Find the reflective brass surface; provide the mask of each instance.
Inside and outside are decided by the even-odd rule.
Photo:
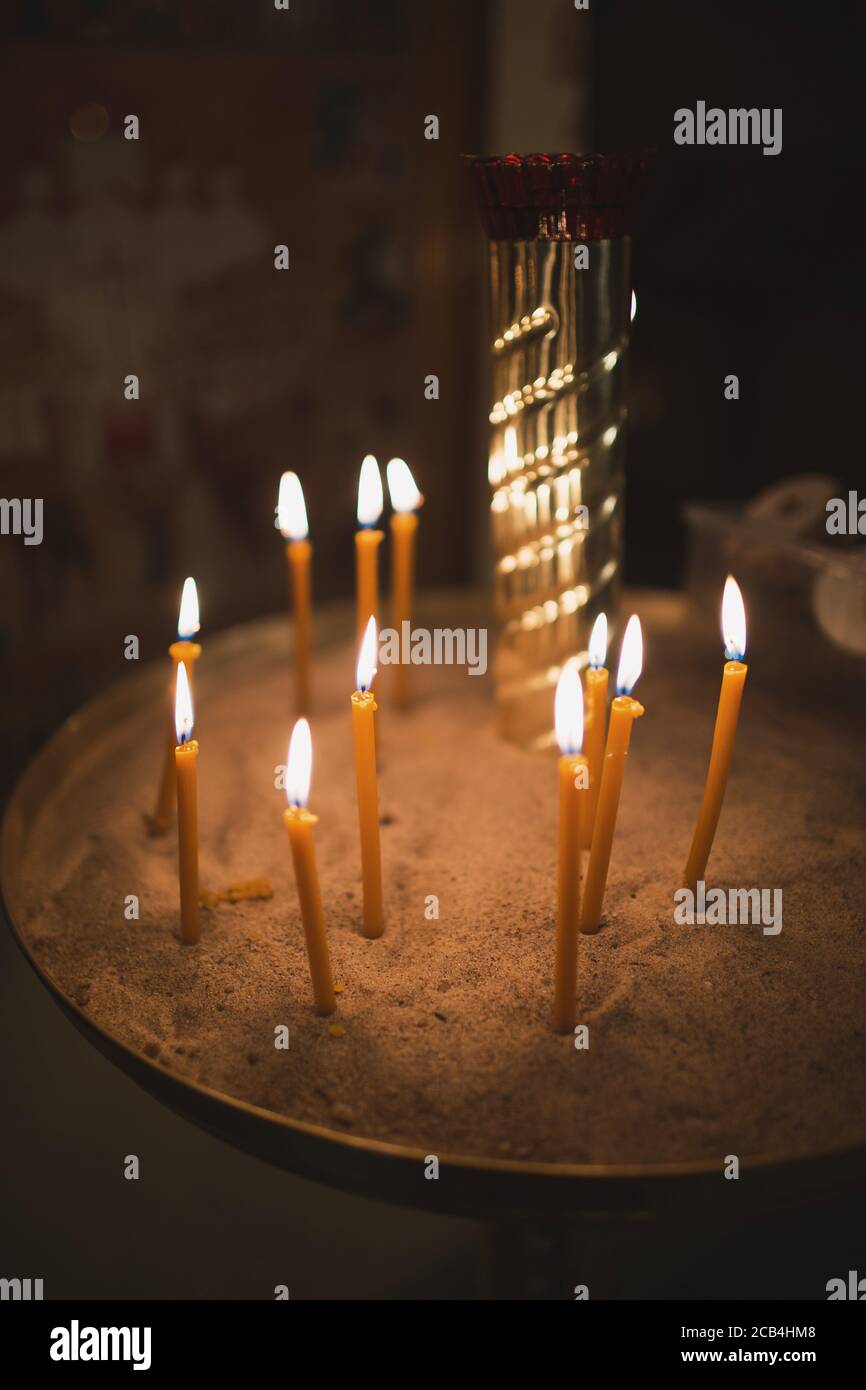
[[[505,736],[526,744],[546,741],[550,734],[553,684],[561,661],[584,652],[591,624],[600,609],[607,611],[614,634],[620,582],[626,374],[631,293],[629,238],[590,242],[490,242],[491,347],[493,393],[489,465],[498,639],[495,672],[499,724]]]

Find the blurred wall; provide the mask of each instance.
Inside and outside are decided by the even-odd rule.
[[[45,498],[45,539],[37,549],[8,536],[0,543],[2,715],[12,743],[8,773],[41,735],[94,689],[123,674],[122,638],[136,632],[145,658],[161,654],[173,634],[180,583],[189,572],[199,580],[204,632],[278,608],[285,602],[285,565],[273,520],[279,474],[291,466],[304,480],[314,545],[315,587],[320,599],[351,593],[357,476],[364,453],[408,458],[426,495],[419,573],[421,583],[461,582],[470,574],[475,446],[468,425],[476,395],[474,341],[482,295],[475,212],[459,154],[480,145],[484,106],[483,6],[445,0],[433,7],[393,0],[301,0],[279,14],[272,5],[223,3],[19,5],[6,10],[0,105],[0,474],[3,496]],[[11,696],[20,672],[32,683],[31,700]],[[139,400],[124,397],[127,374],[140,377]],[[289,249],[289,270],[275,270],[274,246]],[[425,139],[425,117],[439,118],[439,140]],[[140,139],[124,138],[129,113],[140,121]],[[425,399],[425,380],[436,375],[439,396]]]
[[[791,473],[826,472],[855,488],[860,470],[851,449],[860,371],[859,255],[854,206],[861,155],[860,58],[850,3],[825,12],[772,0],[733,6],[725,0],[665,0],[650,5],[608,0],[596,8],[593,58],[595,138],[600,148],[654,148],[652,192],[635,242],[634,279],[639,307],[632,338],[630,433],[626,517],[626,577],[640,583],[677,583],[681,574],[684,538],[680,504],[690,498],[742,500]],[[758,147],[674,145],[673,112],[700,101],[723,108],[783,108],[783,146],[780,154],[766,157]],[[740,400],[725,401],[722,382],[729,372],[740,376]]]
[[[633,329],[625,575],[632,583],[678,583],[682,571],[684,498],[743,499],[786,473],[822,469],[855,486],[851,454],[858,359],[856,238],[851,233],[857,161],[854,56],[841,23],[816,45],[811,14],[768,0],[737,11],[722,0],[663,0],[643,8],[615,0],[578,12],[568,0],[441,0],[435,7],[402,0],[297,0],[279,14],[269,1],[181,0],[171,6],[125,0],[16,0],[0,17],[0,495],[45,497],[45,542],[37,548],[0,536],[0,713],[7,736],[1,773],[7,779],[64,713],[123,672],[121,638],[138,633],[144,658],[159,655],[172,635],[180,581],[190,572],[200,581],[204,633],[283,605],[285,575],[272,515],[279,472],[293,466],[307,488],[319,598],[350,594],[356,477],[363,453],[409,458],[426,495],[419,572],[422,585],[486,579],[486,253],[460,154],[538,148],[655,149],[655,175],[633,256],[639,312]],[[674,146],[673,112],[696,102],[784,107],[784,151]],[[741,400],[726,403],[721,385],[730,371],[740,375]],[[291,269],[274,270],[273,247],[289,246]],[[139,374],[140,400],[124,400],[124,377]],[[141,120],[139,141],[122,138],[127,113]],[[439,140],[424,139],[425,117],[438,116]],[[425,379],[436,375],[439,399],[425,399]]]

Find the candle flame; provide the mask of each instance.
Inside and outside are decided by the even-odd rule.
[[[377,670],[376,662],[378,639],[377,626],[375,617],[371,616],[368,622],[361,645],[358,658],[356,672],[356,686],[358,691],[363,692],[370,688]]]
[[[309,530],[307,514],[302,486],[297,474],[291,471],[285,471],[280,478],[277,511],[277,524],[284,538],[288,540],[299,541],[306,539]]]
[[[286,791],[287,800],[290,807],[305,807],[308,801],[311,781],[312,761],[312,746],[310,726],[306,718],[301,718],[296,721],[290,739],[287,762]]]
[[[589,638],[588,651],[589,662],[590,666],[597,669],[604,667],[607,654],[608,632],[608,624],[605,612],[600,612],[596,618]]]
[[[190,687],[185,663],[179,662],[177,670],[176,692],[175,699],[175,727],[178,746],[184,744],[191,739],[193,727],[193,708]]]
[[[178,636],[180,640],[191,640],[200,629],[200,619],[198,595],[195,580],[189,576],[184,582],[179,610],[178,625]]]
[[[380,471],[377,461],[373,455],[366,455],[362,462],[359,480],[357,511],[358,524],[362,527],[374,527],[378,522],[383,509],[384,496]]]
[[[722,603],[722,632],[725,645],[725,652],[727,660],[742,661],[746,650],[746,619],[744,603],[740,589],[735,579],[729,575],[726,580]]]
[[[632,615],[627,624],[621,648],[616,684],[617,695],[630,695],[642,671],[643,653],[643,644],[640,620],[636,615]]]
[[[388,462],[386,472],[391,504],[396,512],[405,513],[417,510],[423,500],[408,466],[402,458],[393,458]]]
[[[583,693],[579,667],[575,658],[571,659],[562,667],[556,688],[554,706],[554,718],[556,738],[562,755],[573,755],[580,752],[583,744],[584,724],[584,708]]]

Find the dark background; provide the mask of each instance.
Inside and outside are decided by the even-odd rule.
[[[860,61],[849,24],[854,8],[701,0],[599,1],[583,14],[568,0],[352,0],[292,0],[288,14],[252,0],[22,2],[3,6],[0,31],[0,494],[45,497],[45,543],[37,548],[0,536],[0,703],[6,785],[61,718],[122,673],[122,637],[138,633],[144,658],[158,657],[173,634],[179,584],[188,572],[199,579],[205,633],[280,607],[286,579],[272,512],[280,471],[295,467],[307,490],[320,598],[350,594],[355,491],[362,454],[407,457],[426,494],[419,578],[427,585],[485,580],[485,250],[459,154],[494,150],[655,148],[654,179],[636,240],[625,576],[632,584],[675,585],[682,579],[685,499],[743,499],[785,475],[820,469],[855,487],[859,383]],[[480,1224],[406,1213],[289,1179],[195,1132],[143,1096],[74,1035],[2,934],[3,1180],[0,1274],[45,1277],[49,1296],[269,1297],[279,1281],[297,1297],[468,1296],[491,1291],[487,1236]],[[749,1234],[747,1259],[738,1229],[590,1233],[557,1282],[542,1239],[536,1292],[564,1296],[583,1277],[598,1295],[821,1296],[827,1278],[865,1264],[863,1220],[833,1206],[766,1223]],[[709,105],[783,107],[783,150],[675,147],[672,113],[701,99]],[[122,1180],[122,1158],[142,1156],[142,1181]],[[126,373],[141,375],[141,401],[123,401]],[[273,271],[273,246],[288,243],[292,270]],[[128,111],[142,120],[137,144],[120,135]],[[424,401],[423,377],[439,374],[440,401]],[[426,114],[440,116],[440,141],[422,139]],[[741,400],[724,401],[723,378],[739,375]]]

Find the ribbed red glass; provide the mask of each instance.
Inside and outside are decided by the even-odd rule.
[[[513,154],[468,158],[479,197],[482,217],[487,235],[493,240],[516,240],[583,241],[623,237],[631,232],[649,160],[647,155]]]

